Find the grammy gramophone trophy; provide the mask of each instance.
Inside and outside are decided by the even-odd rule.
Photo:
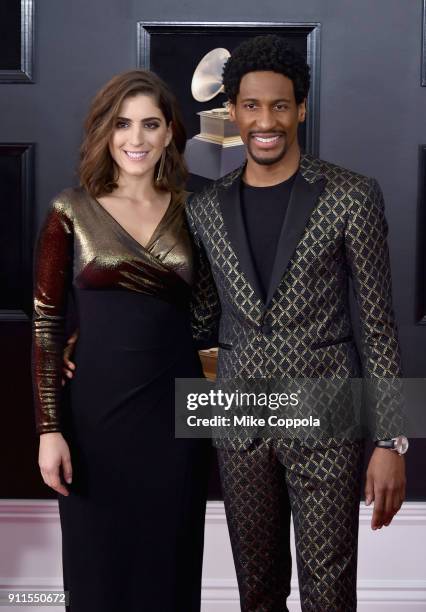
[[[235,124],[230,121],[228,110],[224,107],[202,111],[197,113],[200,117],[200,133],[187,141],[185,156],[189,171],[193,174],[210,179],[215,180],[226,174],[242,164],[245,158],[245,149]],[[223,66],[230,55],[229,51],[223,48],[216,48],[205,55],[199,63],[193,75],[191,86],[192,96],[199,102],[208,102],[223,92],[222,75]]]

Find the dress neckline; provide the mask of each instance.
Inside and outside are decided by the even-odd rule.
[[[117,220],[115,216],[110,213],[99,201],[99,200],[89,195],[90,198],[96,205],[99,208],[105,213],[119,230],[141,249],[146,252],[150,252],[150,248],[160,229],[163,225],[170,213],[174,203],[174,198],[172,193],[170,199],[168,206],[165,211],[160,220],[154,229],[150,237],[144,246],[141,242],[140,242],[131,234],[127,231],[121,223]]]

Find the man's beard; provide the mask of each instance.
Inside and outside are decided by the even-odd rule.
[[[257,157],[253,152],[251,146],[251,136],[248,143],[247,150],[250,156],[257,164],[262,165],[271,165],[275,164],[283,159],[287,152],[288,151],[287,142],[285,141],[284,145],[281,150],[275,157]]]

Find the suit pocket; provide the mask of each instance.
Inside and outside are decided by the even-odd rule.
[[[311,349],[315,350],[318,349],[336,345],[341,344],[348,343],[353,341],[353,337],[354,336],[351,335],[343,337],[331,341],[327,341],[315,343],[311,345]]]
[[[233,348],[233,346],[232,345],[228,343],[218,341],[218,347],[223,349],[226,350],[232,350]]]

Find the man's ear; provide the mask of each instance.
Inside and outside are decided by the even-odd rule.
[[[306,97],[298,106],[298,119],[300,123],[303,123],[305,121],[306,115]]]
[[[235,105],[231,102],[229,101],[227,106],[231,122],[235,122]]]

